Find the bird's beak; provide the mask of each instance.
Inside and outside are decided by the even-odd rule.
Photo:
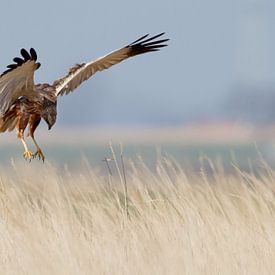
[[[51,125],[48,125],[48,130],[49,130],[53,127]]]

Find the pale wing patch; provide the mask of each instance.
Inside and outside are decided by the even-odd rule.
[[[0,116],[3,116],[16,99],[22,96],[26,97],[31,100],[34,100],[38,98],[38,94],[34,90],[34,71],[41,65],[36,62],[37,55],[34,49],[30,49],[30,54],[24,49],[22,49],[21,52],[23,59],[18,57],[14,58],[15,64],[11,64],[7,66],[8,68],[5,72],[1,74],[0,79]]]
[[[5,81],[1,81],[1,78],[0,81],[0,117],[3,116],[12,104],[16,98],[20,97],[18,96],[17,96],[25,85],[26,78],[21,76],[17,76],[12,79],[9,79]]]

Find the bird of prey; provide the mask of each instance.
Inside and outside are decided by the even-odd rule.
[[[161,33],[149,38],[149,34],[145,35],[128,45],[90,62],[77,64],[70,68],[66,76],[55,81],[51,84],[34,84],[34,72],[41,66],[37,61],[37,56],[36,51],[32,48],[28,51],[21,48],[21,53],[22,57],[16,57],[12,60],[16,63],[7,66],[8,69],[0,75],[0,132],[11,131],[16,128],[17,134],[24,147],[23,157],[29,161],[36,157],[44,162],[45,157],[34,136],[34,133],[42,118],[46,121],[49,131],[55,123],[57,115],[57,98],[71,92],[97,72],[107,69],[116,64],[128,58],[138,55],[150,52],[157,51],[161,48],[168,45],[164,43],[170,39],[158,39],[165,34]],[[28,148],[24,138],[24,130],[29,126],[28,136],[32,138],[37,151],[33,154]]]

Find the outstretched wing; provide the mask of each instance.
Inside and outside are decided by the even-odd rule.
[[[30,99],[37,97],[37,93],[34,92],[34,71],[40,67],[40,63],[36,63],[37,57],[35,50],[32,47],[29,54],[25,49],[21,49],[21,54],[23,58],[16,57],[12,60],[16,63],[15,64],[11,64],[6,67],[9,68],[0,75],[0,117],[2,117],[18,97],[22,96],[26,97]]]
[[[122,61],[130,57],[148,52],[157,51],[161,48],[167,46],[164,42],[168,41],[170,39],[155,40],[161,36],[165,33],[161,33],[157,35],[150,38],[147,38],[149,34],[146,35],[138,39],[132,43],[122,48],[112,52],[106,55],[88,63],[77,64],[71,68],[66,76],[54,82],[53,85],[55,87],[57,96],[67,94],[75,89],[83,82],[99,71],[101,71],[121,62]]]

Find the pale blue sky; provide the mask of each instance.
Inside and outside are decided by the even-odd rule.
[[[34,47],[37,51],[42,66],[36,74],[36,82],[51,82],[57,78],[66,74],[69,67],[78,62],[89,61],[131,42],[140,36],[147,33],[155,34],[164,31],[171,40],[168,47],[159,52],[137,57],[120,64],[96,75],[72,94],[59,99],[58,118],[58,125],[71,125],[75,123],[96,125],[146,124],[153,125],[179,123],[209,115],[218,115],[222,110],[222,104],[237,83],[244,81],[258,82],[275,80],[275,36],[274,32],[275,20],[274,16],[275,4],[270,0],[168,0],[163,1],[151,0],[128,1],[124,0],[108,1],[90,1],[86,0],[74,1],[41,1],[33,0],[17,1],[12,0],[1,3],[0,30],[1,34],[0,53],[0,66],[2,71],[18,53],[21,47]]]

